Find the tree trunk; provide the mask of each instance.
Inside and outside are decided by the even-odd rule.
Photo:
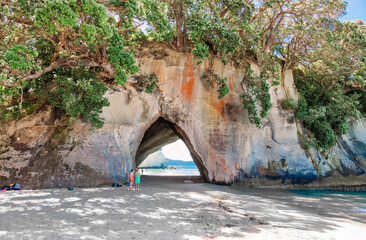
[[[182,11],[183,11],[183,7],[182,4],[177,4],[175,8],[176,26],[177,35],[176,37],[177,41],[176,39],[177,48],[179,51],[182,50],[183,44],[183,34],[182,30],[183,26],[183,17],[184,15]]]

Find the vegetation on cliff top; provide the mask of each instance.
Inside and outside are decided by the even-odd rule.
[[[249,114],[250,121],[259,126],[271,106],[268,79],[275,78],[274,85],[279,82],[280,71],[297,69],[296,82],[301,94],[297,116],[318,140],[320,145],[325,148],[332,146],[336,135],[347,131],[347,120],[351,117],[357,117],[365,106],[365,63],[366,55],[365,24],[355,22],[340,23],[337,18],[344,13],[346,4],[341,0],[257,0],[41,0],[29,1],[23,0],[0,0],[0,97],[1,119],[17,117],[30,113],[40,105],[47,103],[64,110],[69,119],[88,118],[94,127],[101,127],[104,120],[98,117],[103,106],[107,106],[108,102],[103,96],[106,90],[105,84],[126,84],[129,76],[139,72],[134,56],[140,43],[144,41],[153,41],[178,51],[191,52],[197,64],[210,57],[218,57],[224,64],[231,62],[247,70],[242,83],[243,88],[242,101]],[[209,70],[205,75],[211,83],[219,86],[219,98],[223,98],[228,92],[225,78]],[[262,71],[258,76],[249,70],[249,63],[256,63]],[[151,93],[156,84],[156,78],[146,91]]]

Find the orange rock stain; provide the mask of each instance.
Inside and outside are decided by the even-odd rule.
[[[232,79],[234,78],[231,76],[228,78],[227,85],[228,83],[228,87],[230,91],[234,91],[234,87]]]
[[[166,76],[164,71],[161,71],[163,70],[159,68],[156,72],[157,75],[160,83],[165,83],[166,81]]]
[[[222,114],[224,106],[224,101],[226,100],[222,99],[218,101],[216,105],[215,103],[214,109],[216,110],[218,116],[222,117]]]
[[[181,89],[181,95],[186,99],[190,99],[192,95],[193,91],[194,83],[195,76],[193,66],[193,61],[192,56],[190,56],[187,61],[185,65],[186,66],[185,71],[185,81]]]

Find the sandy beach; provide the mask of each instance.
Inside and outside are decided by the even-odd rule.
[[[82,189],[77,188],[72,191],[65,189],[26,190],[7,192],[0,192],[0,239],[191,239],[354,239],[366,239],[366,200],[358,195],[336,194],[312,197],[283,190],[247,189],[201,183],[200,177],[168,177],[142,176],[141,191],[128,191],[128,187],[114,188],[110,187]]]

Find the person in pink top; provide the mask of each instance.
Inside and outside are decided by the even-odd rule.
[[[131,170],[129,181],[129,190],[132,191],[132,186],[134,183],[134,170]]]

